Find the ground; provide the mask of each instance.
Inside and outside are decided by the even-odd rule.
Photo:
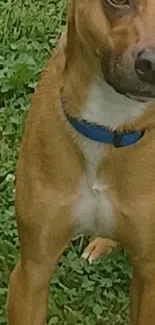
[[[50,55],[64,26],[64,14],[66,6],[65,0],[0,0],[0,325],[6,324],[6,299],[9,274],[19,257],[19,246],[16,229],[14,205],[14,198],[15,194],[14,185],[15,178],[14,174],[18,151],[20,147],[20,141],[22,134],[27,110],[38,79],[46,60]],[[51,286],[48,319],[48,325],[56,324],[61,325],[128,325],[129,283],[131,276],[131,268],[125,253],[122,251],[121,253],[115,252],[108,257],[104,257],[90,265],[80,257],[83,250],[87,243],[87,239],[81,236],[74,239],[70,246],[63,255],[58,268],[52,280]]]

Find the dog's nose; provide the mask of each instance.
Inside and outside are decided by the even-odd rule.
[[[140,80],[149,84],[155,84],[155,49],[146,48],[138,53],[135,63],[135,70]]]

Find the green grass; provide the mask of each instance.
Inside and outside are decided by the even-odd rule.
[[[28,105],[33,93],[42,68],[54,47],[63,28],[64,22],[65,0],[0,0],[0,7],[0,119],[0,325],[6,324],[6,299],[9,274],[19,257],[19,247],[15,222],[14,199],[14,171]],[[128,309],[129,299],[128,294],[131,275],[130,265],[124,252],[118,253],[113,253],[108,257],[104,257],[90,265],[79,257],[87,243],[87,239],[78,236],[71,244],[64,254],[59,264],[57,271],[54,275],[51,285],[51,289],[48,319],[48,324],[71,325],[115,325],[128,324]]]

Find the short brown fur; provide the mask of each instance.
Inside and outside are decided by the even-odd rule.
[[[72,207],[78,198],[77,190],[81,177],[85,172],[85,159],[79,147],[79,137],[66,120],[61,103],[60,96],[66,97],[67,101],[66,108],[70,114],[77,117],[87,99],[90,84],[97,76],[101,76],[100,61],[102,55],[105,59],[115,53],[122,53],[130,44],[134,45],[139,41],[143,43],[153,42],[154,37],[155,11],[153,0],[141,1],[141,7],[136,8],[135,18],[128,16],[109,21],[106,16],[99,0],[73,0],[68,17],[68,31],[63,35],[53,56],[48,62],[43,72],[29,111],[17,167],[16,196],[16,205],[18,229],[21,246],[21,261],[15,268],[11,275],[8,302],[8,325],[45,325],[48,302],[49,281],[59,258],[72,237],[74,228],[74,224],[71,213]],[[119,149],[107,146],[106,158],[102,162],[98,169],[98,177],[102,181],[104,171],[104,182],[111,185],[107,195],[113,203],[117,227],[114,239],[122,244],[127,250],[133,264],[134,270],[131,292],[131,325],[155,325],[155,287],[154,283],[155,273],[155,104],[151,104],[142,116],[136,120],[120,126],[121,130],[145,130],[145,134],[139,142],[132,146]],[[123,42],[122,35],[126,36]]]

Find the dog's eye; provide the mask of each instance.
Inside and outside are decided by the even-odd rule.
[[[129,0],[107,0],[109,4],[113,6],[114,7],[121,7],[127,5],[125,6],[129,6]]]

